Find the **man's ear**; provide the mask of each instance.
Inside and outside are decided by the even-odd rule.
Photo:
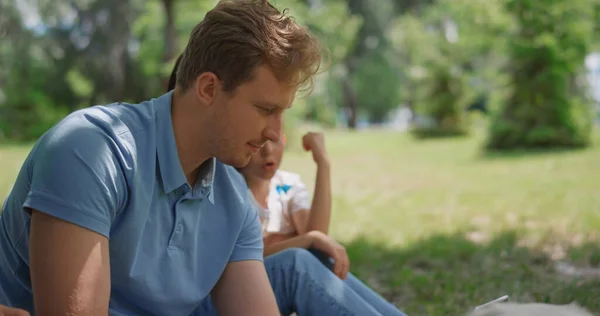
[[[211,105],[219,92],[221,88],[221,82],[215,74],[211,72],[204,72],[198,76],[195,82],[195,89],[198,100],[207,105]]]

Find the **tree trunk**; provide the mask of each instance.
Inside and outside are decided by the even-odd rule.
[[[357,121],[357,114],[358,102],[356,96],[352,87],[350,83],[350,79],[351,78],[347,77],[342,80],[343,92],[344,102],[347,110],[348,128],[353,130],[356,129]]]
[[[177,53],[177,35],[175,27],[174,4],[176,0],[162,0],[165,12],[165,18],[166,22],[164,32],[164,38],[165,48],[163,58],[163,62],[167,63],[168,62],[176,57]],[[163,80],[163,86],[166,88],[168,85],[169,76],[166,76]]]

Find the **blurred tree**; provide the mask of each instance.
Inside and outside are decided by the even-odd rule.
[[[339,78],[341,86],[341,102],[344,106],[347,119],[348,127],[352,129],[356,128],[358,116],[365,115],[372,123],[378,123],[384,120],[390,110],[397,107],[400,100],[402,80],[402,74],[399,68],[400,64],[395,61],[396,56],[390,54],[390,43],[387,30],[391,27],[391,23],[397,15],[404,13],[411,12],[418,14],[435,1],[431,0],[379,0],[375,6],[368,1],[356,0],[346,0],[352,14],[360,16],[363,22],[349,53],[344,61],[345,71],[345,77]]]
[[[175,22],[175,6],[176,0],[161,0],[163,7],[165,17],[164,34],[164,41],[165,47],[163,59],[163,63],[169,61],[177,57],[178,48],[177,45],[177,38]]]
[[[141,0],[120,1],[114,0],[70,0],[40,0],[32,2],[3,1],[2,18],[11,18],[11,30],[8,36],[10,48],[0,50],[1,59],[7,61],[8,76],[1,87],[4,97],[0,102],[3,113],[1,126],[7,137],[19,139],[34,139],[67,113],[82,107],[117,100],[137,100],[146,95],[143,88],[143,80],[138,80],[138,68],[132,59],[130,23],[137,17]]]
[[[344,61],[345,71],[347,78],[341,78],[340,83],[342,87],[342,101],[346,109],[348,127],[352,129],[356,128],[359,114],[364,113],[373,118],[379,118],[377,112],[381,112],[382,108],[390,109],[396,107],[398,85],[393,84],[397,82],[397,73],[390,69],[390,64],[384,53],[388,46],[385,30],[395,13],[395,3],[391,0],[381,0],[374,6],[370,2],[358,0],[346,0],[351,13],[360,16],[363,21],[349,53]],[[392,89],[379,89],[380,82],[391,82]],[[387,71],[378,75],[369,69],[370,66]],[[381,93],[374,99],[374,91]]]
[[[596,51],[600,51],[600,1],[596,0],[593,4],[593,20],[595,21],[593,34],[594,34],[593,50]]]
[[[149,94],[163,93],[167,86],[167,81],[175,61],[187,43],[190,34],[193,28],[202,20],[204,16],[218,1],[214,0],[199,1],[195,0],[150,0],[144,2],[144,13],[140,15],[133,25],[133,40],[137,43],[138,53],[135,59],[141,63],[141,68],[145,77],[152,78],[149,83]]]
[[[430,137],[465,135],[469,130],[469,122],[466,110],[477,98],[488,94],[497,87],[499,80],[490,73],[497,73],[502,65],[503,37],[510,24],[510,19],[502,9],[501,2],[496,0],[482,1],[460,0],[441,0],[424,9],[419,17],[411,13],[400,16],[389,30],[396,60],[405,80],[402,96],[403,101],[411,107],[418,117],[417,124],[413,130],[417,136]]]
[[[367,57],[357,66],[353,75],[351,78],[353,90],[356,94],[355,98],[359,105],[359,113],[364,115],[368,119],[370,123],[383,123],[391,109],[396,108],[400,102],[400,91],[401,83],[398,69],[392,66],[387,57],[384,51],[377,51]]]
[[[117,101],[137,102],[165,91],[164,79],[170,74],[175,58],[186,44],[191,30],[218,0],[127,0],[40,0],[26,3],[9,0],[0,2],[0,32],[5,40],[0,43],[0,133],[9,138],[34,139],[64,115],[77,109],[101,103]],[[325,67],[331,70],[318,76],[313,95],[298,101],[290,115],[297,117],[312,117],[335,124],[337,92],[329,89],[332,81],[339,82],[344,70],[339,65],[344,63],[361,22],[359,17],[350,13],[345,0],[317,1],[309,0],[277,0],[274,4],[280,8],[289,8],[299,22],[308,24],[310,29],[324,42],[330,53],[324,61]]]
[[[3,39],[0,43],[0,138],[23,139],[29,139],[34,135],[39,135],[41,129],[46,128],[55,122],[60,115],[53,109],[57,107],[53,99],[48,97],[48,89],[53,87],[56,82],[61,82],[63,78],[53,78],[54,68],[52,61],[45,53],[41,44],[36,40],[36,36],[33,31],[27,28],[21,11],[15,1],[5,1],[0,4],[0,34]],[[60,95],[61,91],[54,91],[54,95]],[[64,97],[69,98],[69,94]]]
[[[344,77],[342,64],[348,53],[349,49],[356,37],[356,33],[362,21],[359,17],[351,14],[345,0],[277,0],[271,2],[280,10],[288,8],[290,12],[300,24],[307,25],[310,31],[317,36],[324,47],[323,71],[315,79],[315,83],[311,95],[301,92],[295,102],[291,110],[287,111],[284,125],[285,131],[288,136],[288,148],[300,148],[299,143],[298,124],[302,121],[313,121],[329,127],[336,125],[337,97],[337,91],[331,89],[333,82],[337,82]]]
[[[62,64],[60,72],[65,74],[72,70],[80,72],[82,76],[92,82],[93,88],[90,95],[81,102],[83,106],[108,102],[115,100],[130,100],[136,97],[134,88],[128,85],[136,71],[130,71],[132,66],[130,45],[131,33],[131,23],[137,18],[142,0],[122,1],[118,0],[90,1],[79,0],[73,1],[53,0],[51,1],[40,1],[39,9],[42,13],[42,22],[46,29],[47,49],[61,50],[65,53],[55,57],[56,63]]]
[[[489,149],[507,149],[521,147],[579,147],[589,145],[592,122],[591,108],[589,100],[586,96],[585,85],[581,79],[586,55],[590,52],[595,24],[594,15],[594,0],[551,0],[547,1],[527,0],[506,0],[506,7],[513,16],[517,28],[510,36],[508,48],[509,58],[510,92],[500,111],[495,116],[490,127],[490,133],[487,145]]]

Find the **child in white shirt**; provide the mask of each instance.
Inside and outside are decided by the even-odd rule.
[[[325,248],[320,250],[333,258],[336,263],[332,268],[337,275],[343,278],[348,271],[349,262],[344,248],[328,236],[331,208],[330,166],[324,143],[323,134],[310,132],[303,136],[302,143],[304,149],[310,151],[317,166],[315,186],[312,201],[306,187],[298,174],[288,171],[279,170],[286,141],[285,136],[277,143],[269,142],[255,155],[253,155],[248,165],[239,170],[244,176],[255,199],[263,226],[263,235],[265,247],[264,252],[266,256],[287,248],[295,247],[306,248]],[[327,266],[331,265],[328,259],[318,252],[314,252]]]
[[[405,316],[402,312],[351,274],[349,270],[349,261],[345,248],[328,235],[331,212],[330,162],[325,149],[324,136],[320,133],[308,133],[301,138],[304,149],[311,152],[317,167],[315,186],[312,200],[299,175],[288,171],[279,170],[286,141],[284,135],[278,143],[268,142],[257,154],[253,155],[248,165],[239,170],[244,176],[255,199],[263,226],[264,254],[267,262],[269,256],[289,248],[303,248],[308,250],[314,255],[344,282],[344,287],[357,294],[360,299],[368,304],[381,315],[392,315]]]

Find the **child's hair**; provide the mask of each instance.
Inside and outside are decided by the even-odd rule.
[[[175,63],[174,67],[170,76],[167,89],[167,92],[172,90],[175,88],[177,80],[177,70],[181,61],[182,57],[182,55],[180,55],[177,59]]]

